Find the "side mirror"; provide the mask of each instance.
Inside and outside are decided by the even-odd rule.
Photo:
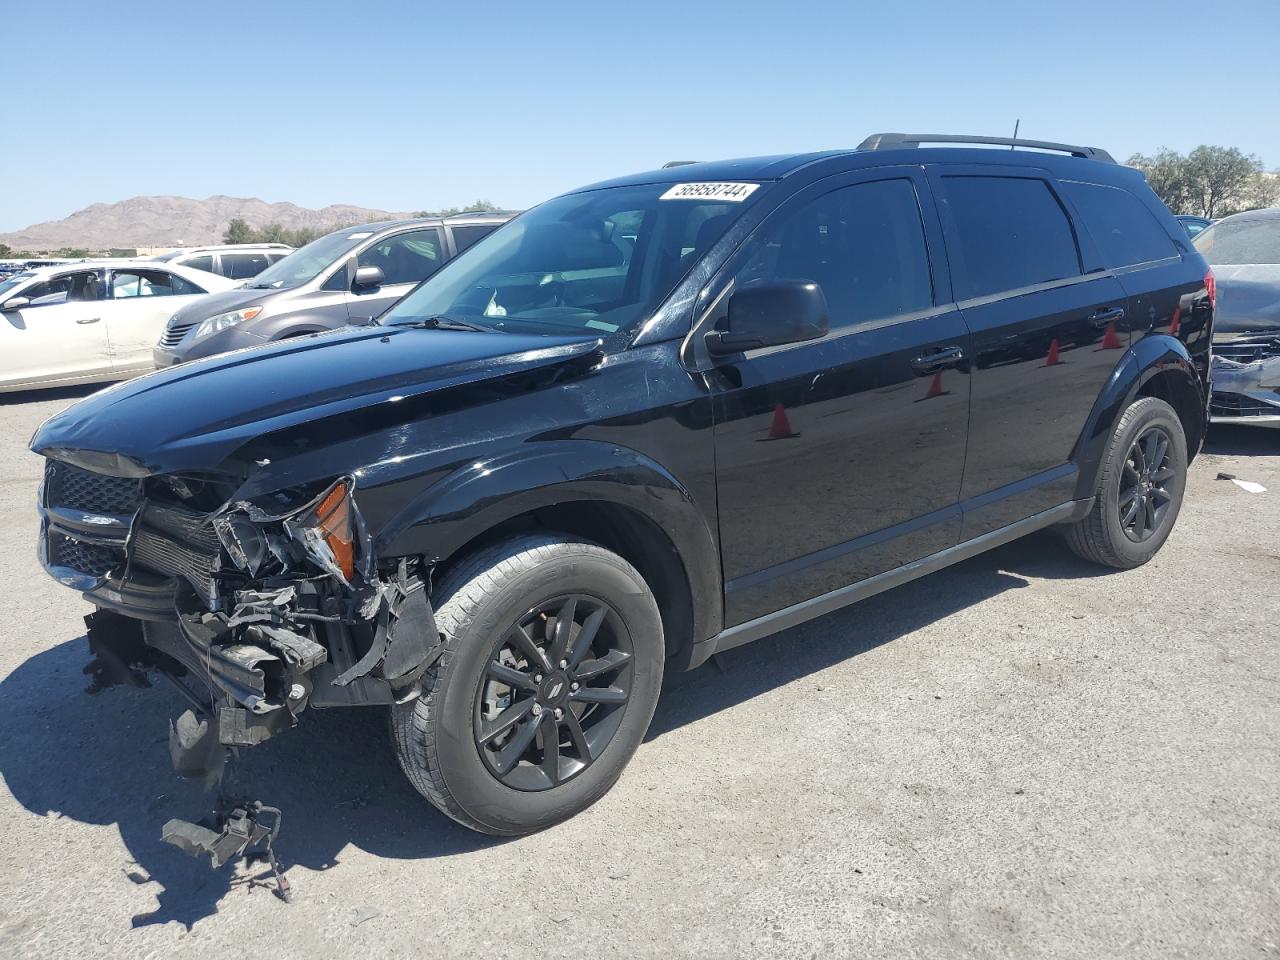
[[[20,310],[29,306],[31,302],[29,298],[21,296],[17,296],[8,300],[0,307],[0,311],[8,312]]]
[[[369,290],[381,286],[385,280],[384,271],[378,266],[363,266],[356,270],[352,286],[353,290]]]
[[[819,284],[803,280],[776,280],[753,283],[736,291],[728,302],[727,330],[714,330],[707,333],[705,340],[708,352],[715,356],[735,354],[747,350],[813,340],[825,336],[830,326],[827,302]]]

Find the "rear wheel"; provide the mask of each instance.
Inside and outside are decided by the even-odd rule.
[[[1136,401],[1123,413],[1107,448],[1091,512],[1067,530],[1066,540],[1073,551],[1086,560],[1121,569],[1133,568],[1149,561],[1168,538],[1179,512],[1185,488],[1188,457],[1184,430],[1173,408],[1159,398],[1145,397]]]
[[[408,778],[427,799],[456,821],[484,833],[507,835],[530,832],[563,820],[595,802],[616,780],[648,729],[661,685],[664,647],[660,615],[647,585],[629,562],[593,543],[535,535],[496,545],[460,564],[435,590],[437,624],[446,637],[446,649],[418,700],[392,708],[392,727],[397,756]]]

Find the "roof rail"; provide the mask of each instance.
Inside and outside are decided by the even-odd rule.
[[[955,144],[984,144],[1055,151],[1102,162],[1115,163],[1114,159],[1107,151],[1100,148],[1044,141],[1002,137],[932,134],[879,133],[868,137],[859,145],[858,149],[868,151],[908,148],[916,148],[924,144],[936,143]]]
[[[672,168],[696,163],[699,161],[689,160],[677,160],[673,161],[669,161],[663,164],[662,169]]]

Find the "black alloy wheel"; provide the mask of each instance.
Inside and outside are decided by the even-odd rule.
[[[482,675],[474,712],[474,741],[487,768],[501,783],[516,790],[539,791],[554,788],[582,773],[603,753],[620,726],[631,692],[633,643],[617,611],[602,599],[575,593],[543,602],[520,618],[497,643]]]
[[[1173,495],[1166,486],[1177,475],[1170,461],[1172,439],[1164,428],[1154,424],[1136,437],[1131,444],[1126,455],[1121,475],[1118,505],[1121,526],[1126,536],[1134,542],[1144,542],[1158,531],[1168,514]]]

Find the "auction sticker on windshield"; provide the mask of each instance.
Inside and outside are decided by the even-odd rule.
[[[756,183],[736,182],[696,182],[676,184],[660,196],[660,200],[669,200],[688,199],[739,202],[745,201],[760,185]]]

